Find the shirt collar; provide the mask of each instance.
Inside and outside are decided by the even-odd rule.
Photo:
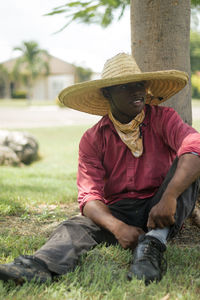
[[[108,115],[105,115],[101,120],[100,128],[101,127],[110,126],[113,131],[116,132],[116,131],[112,122],[109,118]],[[150,107],[150,105],[146,104],[144,108],[145,116],[143,123],[145,125],[149,124],[148,123],[148,119],[149,120],[148,114]]]

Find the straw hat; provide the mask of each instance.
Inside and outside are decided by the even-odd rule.
[[[132,56],[124,53],[120,53],[107,61],[104,66],[102,74],[102,79],[75,84],[66,88],[60,93],[58,97],[61,103],[70,108],[84,112],[97,115],[107,115],[109,108],[109,103],[103,95],[100,89],[106,87],[133,82],[145,81],[148,89],[148,96],[146,102],[148,104],[157,105],[165,101],[184,88],[188,81],[188,76],[185,72],[174,70],[151,72],[141,72]]]

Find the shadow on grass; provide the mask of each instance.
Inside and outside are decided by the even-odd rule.
[[[68,174],[61,174],[58,176],[54,176],[54,174],[50,174],[50,176],[44,176],[41,174],[36,175],[30,174],[24,174],[19,178],[8,180],[5,179],[0,185],[1,190],[0,201],[0,214],[7,215],[17,215],[22,212],[23,212],[24,208],[22,207],[29,207],[38,205],[43,204],[58,204],[62,203],[65,204],[76,201],[77,197],[76,172]]]

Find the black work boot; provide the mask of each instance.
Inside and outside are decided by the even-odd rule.
[[[26,281],[30,282],[32,280],[38,283],[44,283],[52,280],[52,278],[51,274],[48,269],[46,263],[41,260],[33,256],[26,255],[22,255],[15,259],[12,263],[4,264],[0,265],[0,280],[6,281],[11,280],[12,280],[17,284],[22,284]]]
[[[157,239],[151,236],[143,235],[139,237],[138,245],[134,252],[133,258],[128,275],[128,279],[131,280],[134,275],[138,279],[143,279],[146,285],[154,281],[161,281],[163,272],[166,271],[166,263],[163,257],[163,253],[166,249],[166,246]],[[165,262],[165,266],[164,267],[163,262]]]

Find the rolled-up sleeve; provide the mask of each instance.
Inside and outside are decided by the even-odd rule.
[[[178,151],[178,156],[180,156],[186,153],[194,153],[200,156],[200,134],[198,133],[192,133],[194,134],[189,134],[189,135],[185,137],[181,145],[181,146]]]
[[[95,200],[99,200],[104,202],[104,185],[105,171],[103,167],[101,158],[102,154],[99,148],[101,143],[97,136],[93,140],[90,135],[86,132],[83,136],[80,142],[79,149],[79,153],[78,174],[77,178],[78,194],[78,200],[81,212],[83,215],[83,209],[85,205],[88,201]]]
[[[163,138],[168,145],[175,151],[178,156],[180,156],[186,153],[193,152],[200,154],[200,134],[193,128],[187,124],[183,122],[183,121],[177,113],[173,109],[169,108],[167,114],[163,115],[162,130]]]

